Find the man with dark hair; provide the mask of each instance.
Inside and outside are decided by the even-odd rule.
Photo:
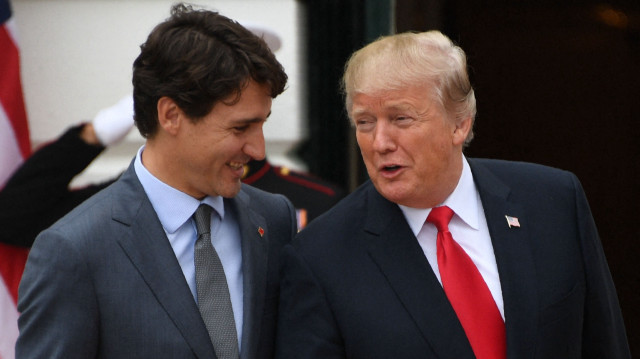
[[[245,163],[266,156],[262,127],[270,113],[272,100],[285,89],[287,76],[264,41],[234,21],[219,14],[178,4],[172,8],[171,17],[152,30],[133,66],[135,124],[147,140],[126,172],[113,184],[97,194],[38,236],[31,251],[19,292],[20,334],[16,348],[16,358],[128,358],[268,358],[272,356],[277,307],[279,250],[297,232],[294,208],[284,196],[269,194],[241,183]]]

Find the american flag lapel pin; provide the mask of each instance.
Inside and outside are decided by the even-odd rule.
[[[259,233],[261,237],[263,237],[265,232],[263,228],[262,227],[258,227],[258,233]]]
[[[520,224],[518,219],[519,218],[506,215],[507,216],[505,216],[509,226],[509,228],[515,227],[519,228],[520,226]]]

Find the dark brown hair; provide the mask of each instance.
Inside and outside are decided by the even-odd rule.
[[[240,93],[250,80],[267,85],[273,98],[283,93],[288,78],[282,66],[263,40],[236,22],[216,12],[205,10],[195,10],[192,6],[179,3],[172,7],[170,17],[155,27],[141,47],[141,53],[133,63],[133,88],[135,123],[144,138],[153,137],[158,127],[157,101],[164,96],[171,98],[193,121],[197,121],[209,113],[216,103],[234,95],[235,99],[226,104],[232,104],[239,99]]]

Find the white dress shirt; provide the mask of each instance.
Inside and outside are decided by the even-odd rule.
[[[449,229],[455,241],[460,245],[475,264],[487,285],[497,305],[503,319],[504,319],[504,308],[500,281],[495,257],[482,204],[468,162],[463,155],[463,170],[459,181],[454,191],[441,205],[446,205],[454,211],[454,215],[449,224]],[[410,227],[417,239],[427,259],[439,281],[442,283],[438,267],[437,256],[437,229],[432,223],[425,223],[432,208],[422,209],[399,205]]]
[[[197,303],[194,256],[194,250],[197,233],[195,222],[192,217],[199,205],[204,202],[212,207],[211,231],[212,243],[222,263],[229,288],[238,338],[239,350],[241,345],[243,317],[243,282],[241,240],[240,229],[232,211],[225,211],[224,200],[221,196],[212,197],[208,196],[201,200],[196,199],[162,182],[147,170],[141,161],[144,145],[139,150],[134,162],[134,169],[161,223],[177,259],[194,298]]]

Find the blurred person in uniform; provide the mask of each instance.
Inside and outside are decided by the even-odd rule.
[[[307,224],[331,208],[345,196],[345,191],[338,186],[306,172],[296,171],[284,166],[275,165],[266,159],[250,161],[246,166],[243,182],[272,193],[279,193],[284,195],[295,205],[299,231],[303,229]]]
[[[57,139],[40,147],[14,172],[0,193],[0,227],[4,228],[0,233],[0,242],[23,247],[30,247],[38,234],[90,197],[115,181],[115,179],[78,188],[69,188],[72,179],[89,166],[91,162],[103,152],[106,147],[114,145],[124,138],[133,126],[133,100],[131,96],[126,96],[117,103],[100,111],[91,121],[73,126],[67,130]]]

